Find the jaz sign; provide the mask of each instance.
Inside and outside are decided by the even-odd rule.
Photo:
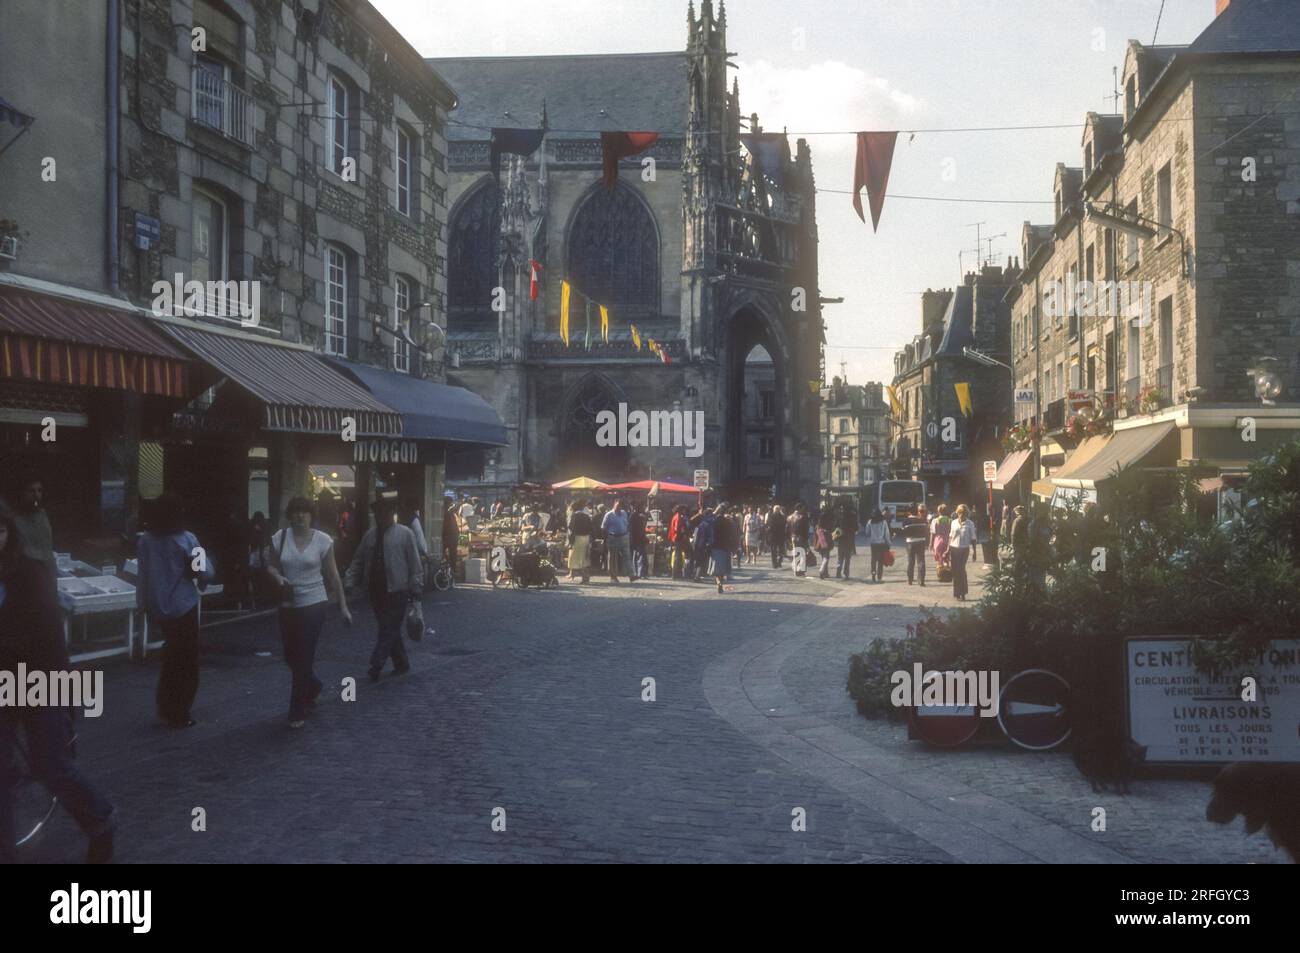
[[[353,447],[353,464],[414,464],[438,462],[427,458],[428,454],[423,450],[422,444],[415,441],[374,438],[356,440]]]

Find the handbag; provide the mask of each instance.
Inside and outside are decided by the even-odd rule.
[[[421,601],[413,597],[408,605],[405,616],[404,623],[407,636],[411,641],[418,642],[423,638],[425,626]]]
[[[885,567],[893,567],[895,559],[892,549],[887,549],[882,556],[882,562]]]
[[[272,568],[268,560],[262,560],[263,565],[256,573],[257,596],[259,601],[285,603],[291,600],[292,594],[292,586],[287,580],[277,581],[272,572]],[[282,532],[276,560],[282,569],[282,558],[287,535],[291,532],[291,528],[285,528]]]

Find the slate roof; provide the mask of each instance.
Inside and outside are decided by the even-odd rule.
[[[489,126],[536,127],[539,123],[544,98],[552,138],[591,139],[594,133],[579,130],[652,131],[676,137],[685,134],[689,107],[686,53],[682,52],[500,57],[430,58],[426,61],[459,92],[459,107],[450,113],[449,138],[453,140],[487,140]]]
[[[961,357],[965,347],[974,345],[975,341],[972,331],[973,305],[974,286],[963,284],[957,286],[944,317],[944,334],[936,355]]]
[[[1188,52],[1194,54],[1211,54],[1300,52],[1300,5],[1294,0],[1232,0],[1231,4],[1188,46]]]

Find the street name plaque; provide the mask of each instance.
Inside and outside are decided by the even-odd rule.
[[[1211,675],[1197,670],[1190,657],[1190,639],[1184,637],[1127,639],[1126,643],[1126,685],[1130,735],[1135,743],[1146,746],[1146,763],[1221,763],[1239,761],[1300,761],[1300,640],[1273,640],[1249,663],[1232,671]],[[1255,678],[1255,700],[1243,700],[1243,681],[1248,676]]]

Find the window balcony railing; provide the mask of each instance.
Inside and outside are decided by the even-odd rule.
[[[253,98],[247,93],[210,71],[197,67],[193,69],[192,119],[250,147],[255,146],[255,106]]]
[[[1160,366],[1157,371],[1157,388],[1162,406],[1170,406],[1173,402],[1173,363]]]

